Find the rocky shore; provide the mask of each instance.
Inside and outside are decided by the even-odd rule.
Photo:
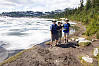
[[[88,56],[93,57],[93,55],[92,53],[94,49],[95,48],[99,47],[99,40],[97,40],[93,42],[88,46],[82,47],[78,45],[77,46],[77,41],[70,40],[68,44],[65,44],[63,43],[59,46],[55,46],[51,49],[49,48],[49,42],[40,44],[41,45],[37,45],[32,48],[25,50],[19,53],[11,58],[10,58],[6,60],[0,64],[2,66],[82,66],[83,64],[81,63],[80,56],[85,55],[90,55]],[[79,23],[78,24],[80,28],[79,31],[77,31],[69,37],[72,38],[74,36],[81,37],[83,32],[87,31],[86,30],[86,28],[82,25]],[[93,62],[94,66],[98,66],[98,61],[94,58],[93,58]],[[63,40],[61,41],[63,42]],[[48,45],[46,45],[47,43]]]

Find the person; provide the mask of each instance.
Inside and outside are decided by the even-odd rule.
[[[68,43],[68,41],[70,30],[71,27],[69,23],[68,24],[69,21],[66,17],[65,22],[65,24],[63,24],[63,28],[64,36],[64,43]],[[67,35],[67,36],[66,37],[66,35]]]
[[[61,40],[62,34],[62,28],[61,24],[63,23],[59,22],[58,23],[58,27],[57,27],[59,40],[59,44],[61,44]]]
[[[53,41],[55,41],[55,45],[57,45],[58,40],[58,36],[57,25],[55,20],[53,20],[52,23],[53,23],[50,27],[51,36],[51,40],[50,49],[52,47]]]

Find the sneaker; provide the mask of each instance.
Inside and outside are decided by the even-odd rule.
[[[55,41],[55,46],[57,46],[58,45]]]

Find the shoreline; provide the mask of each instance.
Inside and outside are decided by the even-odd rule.
[[[25,49],[13,50],[11,50],[9,51],[2,47],[4,51],[5,50],[6,51],[5,55],[6,53],[6,56],[1,56],[2,61],[0,61],[0,63],[1,63],[11,57],[24,50],[27,50]],[[51,39],[49,40],[47,40],[41,43],[40,43],[36,45],[41,45],[46,43],[47,42],[51,41]],[[34,46],[35,46],[35,45],[34,44]],[[1,49],[0,48],[0,50],[1,50]]]
[[[9,52],[7,59],[6,57],[6,60],[2,61],[1,63],[2,63],[11,57],[15,56],[13,55],[17,55],[17,54],[26,50],[28,50],[28,49],[25,49],[21,50],[12,50],[16,52],[10,54]],[[32,48],[36,46],[40,45],[41,46],[43,47],[44,45],[44,48],[49,47],[43,44],[47,44],[45,43],[52,41],[50,40],[46,40],[48,41],[45,41],[36,45],[35,44]],[[69,36],[71,36],[75,34],[75,33],[79,31],[75,31],[74,33]],[[78,25],[75,24],[75,26],[79,27],[78,26]],[[30,49],[31,49],[30,47],[29,50]],[[76,21],[76,23],[77,23],[77,22]],[[63,38],[63,37],[62,36],[62,38]]]
[[[73,66],[71,65],[75,66],[79,66],[79,65],[81,66],[85,63],[82,63],[80,58],[81,56],[85,56],[86,54],[90,56],[91,57],[93,57],[92,52],[93,52],[94,48],[97,48],[95,47],[99,46],[98,44],[99,42],[98,43],[99,40],[98,40],[94,42],[93,41],[91,45],[85,47],[77,46],[77,45],[76,41],[71,41],[67,44],[61,44],[61,46],[55,46],[51,49],[49,48],[50,46],[44,43],[47,43],[47,41],[39,44],[34,46],[35,47],[33,47],[29,49],[24,50],[14,56],[11,57],[4,61],[5,62],[0,63],[1,66],[17,66],[15,65],[20,66],[26,66],[24,65],[29,66],[39,66],[37,65],[44,66],[48,66],[46,65],[51,66]],[[80,26],[78,21],[78,25],[80,29],[71,35],[70,34],[70,38],[74,36],[81,37],[83,32],[87,30],[86,29],[85,26],[81,25]],[[97,66],[97,62],[99,62],[94,58],[93,58],[94,62],[93,63]],[[91,65],[93,64],[87,63]],[[50,41],[50,40],[48,41],[49,43]],[[63,43],[63,38],[62,41]]]
[[[1,52],[0,57],[0,63],[1,63],[11,57],[24,50],[25,49],[13,50],[6,50],[6,49],[1,47],[0,50],[0,54]]]

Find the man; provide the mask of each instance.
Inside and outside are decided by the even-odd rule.
[[[59,44],[61,44],[62,32],[62,28],[61,24],[63,23],[59,22],[58,23],[58,29],[57,27],[58,32],[59,42]]]
[[[50,26],[51,37],[52,41],[51,39],[50,49],[52,47],[53,41],[55,41],[55,45],[57,45],[58,37],[57,25],[55,20],[51,21],[54,23]]]
[[[69,34],[71,26],[70,25],[68,22],[70,21],[66,18],[65,20],[65,24],[63,26],[64,38],[64,43],[68,43]],[[67,35],[67,36],[66,37],[66,35]]]

